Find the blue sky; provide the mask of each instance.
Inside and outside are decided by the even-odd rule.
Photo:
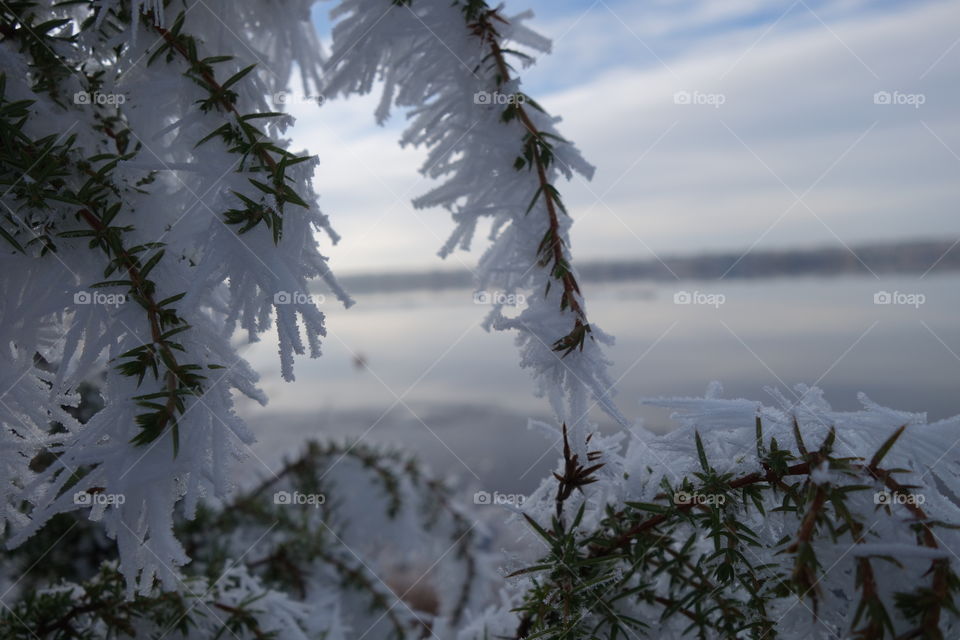
[[[564,121],[560,128],[598,168],[594,181],[560,185],[576,223],[572,232],[575,258],[650,258],[659,255],[823,245],[843,245],[921,237],[960,238],[960,179],[960,88],[960,5],[948,1],[776,0],[652,0],[510,0],[507,15],[533,8],[532,26],[554,40],[554,52],[523,73],[524,89]],[[293,141],[321,157],[316,181],[323,207],[344,237],[343,245],[327,249],[340,271],[473,265],[477,256],[458,255],[442,263],[434,255],[452,226],[442,210],[414,212],[408,201],[430,187],[416,172],[423,153],[397,148],[402,113],[380,129],[373,124],[374,96],[328,103],[319,110],[293,105],[298,121]],[[876,103],[877,92],[890,94],[892,104]],[[317,19],[325,39],[329,23]]]

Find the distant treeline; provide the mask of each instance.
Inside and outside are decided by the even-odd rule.
[[[620,260],[581,262],[578,267],[582,280],[596,282],[641,281],[710,280],[721,278],[762,278],[812,275],[827,276],[858,274],[866,275],[886,273],[935,273],[960,269],[960,246],[954,247],[955,241],[915,241],[892,244],[863,245],[850,248],[842,247],[773,251],[769,250],[707,255],[665,257],[661,260]],[[473,287],[473,275],[467,270],[435,270],[429,271],[358,274],[341,277],[340,281],[351,293],[375,293],[424,289],[431,290]]]

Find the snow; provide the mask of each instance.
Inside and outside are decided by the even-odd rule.
[[[531,371],[556,416],[530,425],[554,448],[568,426],[573,451],[585,462],[588,446],[604,462],[595,482],[567,500],[567,514],[583,505],[582,533],[598,529],[610,510],[626,501],[656,501],[666,485],[676,487],[708,466],[737,478],[765,471],[755,449],[758,419],[765,437],[792,448],[798,430],[811,451],[835,434],[835,454],[865,462],[901,427],[905,433],[883,461],[938,520],[959,521],[960,466],[953,454],[960,417],[929,423],[925,414],[890,410],[864,396],[857,411],[834,411],[819,388],[799,385],[791,396],[773,389],[771,407],[749,399],[726,399],[718,382],[701,397],[656,398],[646,402],[673,410],[679,428],[659,437],[630,422],[614,402],[607,350],[614,340],[596,325],[582,347],[563,355],[554,347],[581,317],[561,304],[563,290],[537,250],[553,225],[535,173],[513,168],[527,132],[518,120],[503,122],[503,109],[476,97],[498,91],[518,95],[520,80],[498,81],[486,48],[466,27],[461,7],[444,0],[385,6],[384,0],[340,0],[330,55],[325,57],[310,19],[311,0],[289,0],[280,12],[272,2],[211,0],[179,22],[155,0],[136,0],[132,11],[153,11],[135,26],[118,24],[115,15],[90,23],[74,41],[57,40],[55,53],[70,70],[55,89],[42,87],[36,48],[19,48],[6,36],[0,45],[5,81],[4,103],[32,101],[16,128],[31,147],[53,140],[52,161],[65,156],[62,179],[50,181],[39,160],[0,197],[11,215],[3,220],[27,249],[0,251],[0,333],[5,341],[0,353],[0,531],[12,548],[31,538],[56,514],[83,510],[115,541],[128,598],[171,589],[238,605],[256,597],[259,623],[285,639],[350,637],[369,618],[369,602],[333,585],[339,577],[329,565],[311,567],[310,599],[299,601],[267,587],[239,563],[215,582],[183,575],[191,559],[172,528],[176,510],[191,518],[202,502],[227,504],[236,487],[236,463],[249,453],[254,434],[234,410],[238,395],[266,404],[256,371],[238,354],[235,332],[251,343],[275,328],[280,375],[292,382],[298,358],[321,356],[327,317],[309,294],[311,281],[321,281],[345,307],[354,301],[337,283],[320,244],[339,240],[310,183],[319,159],[306,155],[300,163],[282,154],[289,118],[243,119],[273,110],[296,67],[305,88],[342,98],[383,88],[375,119],[381,123],[397,108],[410,119],[400,142],[428,150],[421,172],[442,184],[413,200],[416,208],[443,207],[455,224],[439,255],[470,248],[481,219],[493,225],[477,269],[476,289],[527,302],[515,315],[495,301],[483,326],[515,333],[521,366]],[[371,582],[383,572],[405,569],[396,557],[422,563],[451,551],[472,531],[488,536],[403,456],[386,454],[380,476],[345,443],[324,454],[339,457],[327,481],[343,512],[331,521],[313,508],[302,519],[350,543],[337,551]],[[862,543],[843,548],[814,539],[824,564],[823,590],[849,593],[852,558],[893,556],[919,584],[929,561],[954,557],[960,533],[937,528],[937,547],[916,544],[917,511],[899,503],[879,504],[876,486],[848,494],[848,508],[867,522]],[[532,583],[530,575],[510,582],[499,593],[491,555],[484,550],[475,560],[461,553],[431,572],[440,601],[430,627],[436,637],[466,640],[481,633],[509,635],[516,626],[514,609]],[[523,519],[548,522],[556,509],[556,479],[547,477],[525,501],[502,512],[526,536],[506,564],[525,565],[544,553]],[[757,539],[754,561],[781,562],[782,538],[796,532],[798,514],[788,510],[737,513]],[[771,605],[797,637],[850,626],[852,599],[833,598],[817,622],[790,596]],[[556,142],[555,161],[545,168],[548,183],[591,178],[595,170],[570,143]],[[503,44],[542,55],[550,43],[524,25],[530,14],[517,14],[500,27]],[[136,444],[147,428],[136,421],[160,397],[179,407],[158,438]],[[85,423],[71,416],[81,382],[99,379],[105,407]],[[282,235],[260,218],[246,230],[224,220],[230,212],[247,212],[249,204],[283,217]],[[229,89],[238,96],[230,109],[211,99],[210,73],[221,82],[257,62],[255,70]],[[66,29],[77,29],[90,6],[40,4],[38,12],[72,20]],[[836,466],[823,461],[808,476],[814,485],[833,486],[847,479]],[[272,185],[290,185],[305,207],[256,185],[279,166],[284,172]],[[531,108],[528,116],[539,131],[559,137],[558,118]],[[598,407],[620,427],[612,434],[598,434],[589,418]],[[182,34],[204,35],[150,61],[159,45]],[[228,551],[240,557],[258,543],[241,530]],[[197,72],[187,62],[195,45],[198,58],[233,55]],[[664,622],[660,637],[681,637],[686,620]],[[40,184],[58,196],[34,207],[29,196]],[[148,356],[140,375],[117,369],[134,361],[136,350]],[[561,215],[557,230],[568,259],[570,219]],[[62,98],[100,92],[114,101],[92,104]],[[115,295],[122,289],[141,298],[103,303],[92,292]],[[265,134],[250,145],[239,128],[251,121]],[[883,585],[896,584],[899,575],[877,562]],[[76,495],[122,497],[93,507]],[[41,253],[38,234],[49,233],[57,251]],[[647,605],[624,602],[639,618],[655,615]],[[39,471],[30,464],[45,450],[56,455]],[[167,306],[179,318],[173,335],[162,312]],[[956,633],[956,616],[944,611],[944,630]],[[196,389],[182,379],[187,372],[203,372]],[[406,622],[424,621],[411,609],[401,614]],[[696,539],[695,550],[706,552],[713,543]],[[103,72],[95,87],[83,72]],[[478,587],[459,592],[474,573]],[[131,280],[98,288],[105,278]],[[101,15],[117,2],[102,0]]]

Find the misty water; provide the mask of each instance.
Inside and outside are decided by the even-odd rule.
[[[773,403],[765,388],[806,383],[822,387],[835,409],[855,409],[858,391],[885,406],[927,414],[932,421],[960,413],[960,323],[960,280],[954,273],[925,276],[794,278],[702,282],[589,284],[586,289],[591,320],[618,338],[610,352],[618,390],[616,400],[625,414],[660,432],[671,427],[667,412],[639,404],[644,397],[702,395],[711,380],[722,382],[725,397],[744,397]],[[510,334],[485,332],[480,326],[486,311],[469,290],[440,291],[413,291],[362,296],[355,307],[345,311],[330,298],[323,302],[329,330],[322,359],[299,359],[294,383],[280,381],[274,337],[243,348],[243,354],[263,376],[262,387],[272,399],[266,408],[244,400],[239,409],[260,439],[247,463],[251,476],[266,476],[309,438],[336,437],[399,445],[418,454],[433,470],[452,477],[468,498],[474,490],[528,493],[555,463],[557,442],[527,428],[528,418],[548,419],[547,400],[534,397],[532,380],[518,365],[518,356]],[[674,295],[685,293],[702,304],[676,304]],[[606,430],[614,427],[596,409],[593,418]],[[888,292],[894,304],[875,304],[877,293]]]

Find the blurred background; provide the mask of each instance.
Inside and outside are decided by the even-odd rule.
[[[621,410],[656,432],[670,429],[669,415],[640,404],[645,396],[702,395],[710,380],[722,381],[725,395],[773,402],[765,388],[791,389],[797,382],[821,386],[836,409],[855,409],[860,391],[881,404],[939,419],[959,413],[957,383],[960,378],[960,247],[960,119],[960,6],[950,1],[771,0],[683,1],[671,0],[509,0],[505,15],[535,10],[530,26],[553,39],[554,52],[523,72],[523,88],[550,112],[563,116],[561,130],[597,168],[595,179],[559,185],[574,220],[572,242],[592,321],[618,338],[610,352]],[[406,119],[397,111],[384,128],[374,125],[375,95],[349,101],[287,100],[297,120],[291,139],[320,157],[315,186],[343,241],[323,249],[358,304],[348,311],[325,299],[329,333],[323,359],[297,361],[295,383],[281,382],[275,344],[270,338],[241,350],[262,375],[270,406],[239,405],[259,437],[250,472],[264,474],[309,437],[336,436],[402,445],[460,484],[467,502],[476,489],[514,494],[528,493],[557,461],[556,441],[526,428],[528,418],[549,419],[549,408],[519,365],[511,335],[485,333],[480,325],[489,308],[475,302],[470,271],[486,244],[480,233],[473,252],[441,260],[435,255],[453,224],[442,210],[415,211],[409,200],[432,187],[417,171],[425,154],[396,145]],[[315,19],[325,43],[331,26],[322,3]],[[612,426],[597,412],[600,428]]]

